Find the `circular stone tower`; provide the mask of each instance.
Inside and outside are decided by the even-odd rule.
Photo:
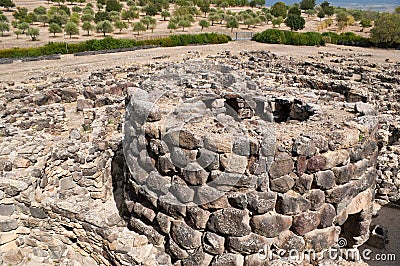
[[[335,247],[356,247],[367,240],[372,212],[372,203],[375,184],[377,147],[375,139],[377,120],[374,116],[358,116],[346,103],[327,101],[313,93],[297,95],[291,89],[274,91],[268,88],[267,79],[254,81],[247,76],[245,70],[203,61],[172,65],[142,82],[140,88],[131,88],[128,97],[123,145],[126,167],[124,186],[124,213],[132,229],[146,235],[154,245],[165,245],[174,262],[184,265],[261,265],[275,259],[287,259],[290,251],[314,250],[318,256]]]

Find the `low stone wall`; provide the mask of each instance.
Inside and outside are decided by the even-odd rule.
[[[320,254],[332,247],[356,247],[368,240],[374,195],[378,149],[375,136],[379,122],[368,106],[362,103],[352,105],[354,109],[342,108],[345,104],[316,101],[314,97],[280,97],[278,92],[268,92],[259,89],[260,84],[255,84],[241,77],[240,72],[220,65],[188,65],[173,66],[143,82],[141,88],[134,88],[129,91],[123,145],[127,169],[124,182],[124,214],[133,230],[145,234],[154,245],[166,244],[167,251],[175,261],[180,261],[184,265],[211,265],[233,264],[260,265],[267,262],[265,252],[275,259],[286,257],[290,250],[302,251],[311,249]]]

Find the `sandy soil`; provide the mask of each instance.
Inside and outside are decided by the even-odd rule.
[[[37,41],[32,42],[30,36],[20,35],[18,39],[14,33],[15,29],[12,28],[9,32],[4,33],[4,37],[0,37],[0,48],[28,47],[44,45],[50,41],[55,42],[78,42],[96,38],[103,38],[103,35],[92,31],[89,37],[86,32],[80,29],[80,34],[76,35],[71,38],[63,33],[59,33],[54,36],[48,32],[48,26],[41,23],[34,23],[30,26],[40,29],[40,34]],[[130,28],[119,33],[117,29],[114,33],[107,35],[117,38],[128,38],[147,39],[152,38],[165,37],[170,34],[170,30],[167,29],[168,21],[164,21],[158,14],[157,18],[157,25],[153,33],[149,30],[139,35]],[[48,9],[53,3],[48,4],[46,0],[15,0],[16,6],[26,7],[30,12],[36,7],[42,5]],[[259,32],[269,28],[273,28],[272,24],[266,24],[259,26],[249,28],[245,25],[240,24],[239,29],[234,29],[234,32]],[[215,25],[204,29],[203,32],[213,32],[222,33],[234,36],[230,29],[227,29],[224,23],[222,24],[216,23]],[[184,33],[181,29],[176,30],[174,34],[191,33],[200,33],[202,28],[198,25],[198,21],[205,18],[202,16],[198,16],[190,28],[185,29]],[[308,17],[304,15],[306,22],[306,26],[303,32],[308,31],[317,31],[317,27],[320,22],[319,18],[315,17]],[[358,24],[354,26],[347,27],[345,31],[352,31],[364,36],[368,36],[369,31],[361,32],[361,28]],[[234,7],[225,9],[237,12],[248,9],[248,7]],[[12,11],[8,11],[4,10],[10,21],[13,20]],[[336,25],[323,30],[337,32]],[[283,23],[279,29],[289,30]],[[90,0],[94,6],[94,10],[96,10],[96,1]],[[170,13],[172,14],[174,7],[171,5]],[[131,23],[139,21],[141,19],[134,19]],[[261,10],[254,7],[254,11]],[[67,4],[70,8],[74,5]],[[85,5],[79,5],[83,7]]]

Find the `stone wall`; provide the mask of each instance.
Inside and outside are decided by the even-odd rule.
[[[167,251],[175,261],[179,261],[184,265],[223,265],[252,265],[266,263],[259,251],[269,249],[274,259],[286,256],[278,250],[299,250],[312,249],[319,253],[338,246],[339,237],[345,239],[348,247],[356,247],[368,240],[374,195],[378,149],[375,137],[379,121],[368,113],[369,106],[358,102],[353,110],[348,110],[319,101],[312,97],[280,97],[273,93],[259,90],[259,85],[241,77],[239,72],[221,65],[202,65],[198,63],[174,66],[162,71],[141,84],[141,88],[132,88],[129,92],[123,143],[126,165],[130,173],[126,173],[124,192],[124,213],[134,230],[144,234],[155,244],[166,243]]]

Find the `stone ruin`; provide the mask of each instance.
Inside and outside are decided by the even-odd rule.
[[[223,264],[236,265],[303,265],[288,258],[285,250],[314,248],[322,254],[331,247],[344,246],[357,247],[367,239],[373,199],[375,213],[377,204],[396,204],[400,197],[400,141],[399,62],[371,63],[367,54],[349,51],[344,55],[320,52],[301,61],[267,52],[252,52],[226,51],[204,58],[198,53],[187,53],[184,60],[177,63],[155,58],[150,64],[133,62],[125,66],[93,70],[92,65],[27,73],[24,80],[1,81],[0,100],[0,265],[180,265]],[[344,262],[322,259],[320,265],[336,265]],[[374,242],[383,242],[371,232]]]
[[[267,265],[270,260],[286,258],[290,250],[314,250],[318,255],[314,262],[328,259],[326,250],[334,248],[356,248],[368,240],[374,196],[378,150],[376,136],[378,121],[369,105],[359,102],[353,108],[340,108],[347,103],[318,99],[314,93],[306,93],[298,97],[282,96],[280,91],[265,89],[268,84],[255,83],[239,70],[223,65],[194,61],[171,66],[143,81],[140,87],[131,88],[128,92],[123,144],[125,163],[120,200],[122,214],[132,230],[143,234],[155,245],[165,245],[166,251],[177,265]]]

